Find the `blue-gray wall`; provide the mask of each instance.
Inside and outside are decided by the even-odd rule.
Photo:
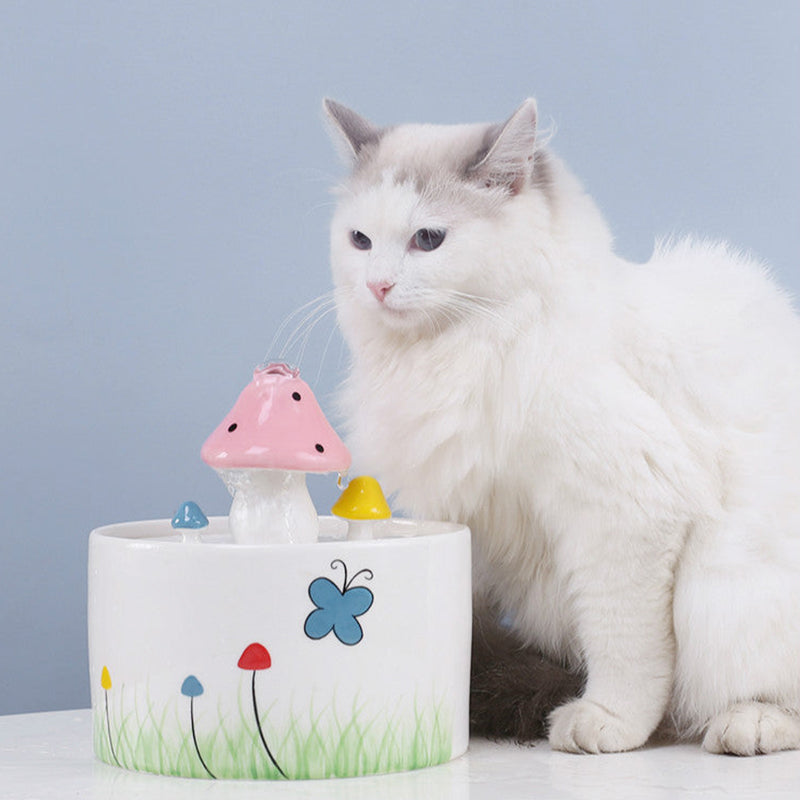
[[[1,505],[0,560],[0,714],[88,705],[85,642],[86,539],[91,527],[115,521],[169,516],[183,499],[194,498],[210,513],[225,513],[229,501],[220,481],[199,461],[198,448],[262,359],[284,315],[331,288],[327,270],[328,187],[341,171],[321,125],[320,98],[330,94],[380,122],[501,120],[531,93],[557,129],[554,147],[571,162],[610,217],[622,253],[644,261],[657,234],[698,231],[732,239],[770,260],[787,286],[800,291],[800,5],[794,0],[630,2],[374,2],[44,2],[5,0],[0,5],[0,398]],[[301,366],[326,409],[346,358],[328,317],[313,332]],[[314,495],[323,510],[335,493],[330,479],[313,482]]]

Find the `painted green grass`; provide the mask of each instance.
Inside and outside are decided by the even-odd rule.
[[[288,722],[279,729],[271,724],[272,705],[259,710],[264,735],[278,763],[290,779],[342,777],[416,769],[446,762],[451,756],[452,719],[441,703],[433,706],[414,703],[413,710],[404,707],[376,712],[356,700],[346,712],[337,711],[334,704],[288,713]],[[121,766],[131,769],[185,777],[210,778],[197,755],[191,733],[188,701],[179,695],[165,707],[156,708],[149,697],[134,693],[132,699],[123,687],[109,691],[109,716],[114,753]],[[205,762],[217,778],[284,780],[268,758],[258,733],[246,691],[240,691],[238,711],[224,715],[218,706],[215,715],[205,708],[201,714],[195,705],[197,742]],[[108,723],[101,703],[94,710],[94,751],[101,760],[116,765],[109,742]]]

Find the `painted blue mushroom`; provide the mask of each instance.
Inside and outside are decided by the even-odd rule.
[[[201,753],[197,740],[194,715],[194,701],[195,697],[201,696],[204,691],[202,684],[194,675],[189,675],[184,680],[181,687],[181,693],[190,698],[190,716],[192,737],[196,752],[203,767],[211,778],[216,778],[207,765]]]

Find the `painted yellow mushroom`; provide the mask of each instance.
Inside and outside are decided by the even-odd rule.
[[[348,539],[374,539],[372,521],[391,518],[391,512],[378,481],[369,476],[360,476],[351,480],[331,510],[334,515],[347,519],[349,523],[348,532]]]
[[[101,672],[101,687],[106,691],[112,689],[112,684],[108,668],[104,665]]]

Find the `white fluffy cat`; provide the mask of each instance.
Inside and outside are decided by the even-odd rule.
[[[326,101],[326,110],[353,165],[332,221],[332,262],[340,324],[353,358],[343,395],[357,467],[375,474],[411,515],[467,522],[473,531],[476,601],[509,616],[518,635],[558,661],[586,669],[584,695],[554,710],[548,736],[553,748],[577,752],[623,751],[643,745],[663,718],[671,718],[683,735],[700,735],[708,751],[750,754],[800,747],[800,321],[763,266],[721,244],[685,241],[658,248],[649,264],[632,264],[615,255],[607,226],[595,205],[560,161],[536,141],[536,103],[528,99],[504,125],[377,127],[337,103]]]

